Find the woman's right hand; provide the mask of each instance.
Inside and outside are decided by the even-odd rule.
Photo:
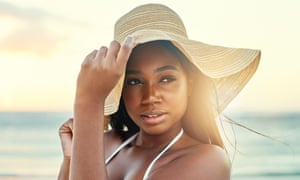
[[[117,83],[123,73],[124,73],[129,56],[134,45],[134,39],[132,36],[128,36],[125,41],[122,45],[117,41],[113,41],[108,48],[104,46],[99,49],[92,52],[86,57],[82,65],[77,81],[75,104],[83,102],[96,103],[102,102]]]
[[[61,125],[59,129],[59,133],[62,149],[64,157],[65,158],[71,158],[72,149],[72,145],[73,129],[73,118],[71,118],[69,119]]]

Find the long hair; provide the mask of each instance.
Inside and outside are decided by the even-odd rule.
[[[191,95],[188,100],[188,105],[187,110],[182,120],[184,130],[191,136],[201,142],[207,144],[214,144],[219,146],[224,148],[224,146],[216,121],[217,114],[215,101],[212,97],[215,92],[214,88],[213,83],[211,79],[202,74],[195,66],[191,64],[185,55],[175,46],[169,41],[165,40],[160,40],[139,45],[133,49],[132,55],[136,51],[141,47],[146,46],[150,44],[159,45],[176,56],[180,61],[181,64],[188,74],[188,78],[194,81]],[[138,132],[139,128],[130,117],[127,112],[124,101],[122,97],[119,104],[118,111],[110,116],[110,127],[114,130],[124,139]],[[201,79],[195,79],[195,77],[200,78]]]

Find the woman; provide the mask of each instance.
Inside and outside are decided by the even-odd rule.
[[[74,117],[63,124],[60,129],[60,134],[64,156],[64,160],[59,175],[59,179],[175,179],[208,179],[213,180],[230,179],[230,164],[215,120],[231,100],[238,94],[255,72],[260,58],[260,51],[247,49],[235,49],[209,45],[188,39],[183,24],[177,14],[166,6],[155,4],[147,4],[134,9],[119,19],[115,27],[115,40],[110,44],[109,48],[103,47],[90,53],[83,62],[77,81],[77,88],[74,106]],[[104,115],[110,115],[111,130],[104,133]]]

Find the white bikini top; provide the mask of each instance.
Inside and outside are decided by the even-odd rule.
[[[183,129],[181,129],[181,130],[172,140],[158,155],[154,158],[147,168],[143,177],[143,180],[146,180],[148,177],[152,168],[155,163],[166,151],[170,149],[170,147],[176,143],[181,137],[183,134]],[[106,160],[105,163],[107,165],[122,149],[134,140],[137,136],[137,134],[136,134],[129,138],[120,145]]]

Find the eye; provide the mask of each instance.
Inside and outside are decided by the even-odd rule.
[[[166,77],[162,77],[160,81],[160,82],[164,83],[168,83],[176,80],[176,78],[174,77],[168,76],[164,76]]]
[[[138,79],[127,79],[126,82],[126,84],[132,86],[142,84],[142,82]]]

